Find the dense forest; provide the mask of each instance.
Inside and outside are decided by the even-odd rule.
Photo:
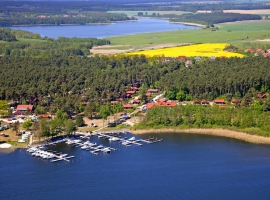
[[[221,95],[228,95],[232,97],[240,98],[244,97],[251,98],[257,95],[257,91],[264,92],[270,91],[270,72],[269,68],[270,64],[270,59],[261,57],[262,58],[254,57],[247,57],[245,58],[236,58],[218,59],[213,62],[209,60],[204,60],[206,61],[198,63],[187,68],[182,68],[166,75],[162,77],[159,83],[163,86],[166,91],[171,91],[172,99],[176,98],[176,95],[180,90],[196,98],[203,99],[214,99]]]
[[[265,112],[265,108],[270,108],[270,100],[266,103],[261,103],[257,100],[252,106],[239,108],[229,107],[221,109],[217,106],[187,105],[185,106],[179,105],[169,109],[165,107],[154,107],[147,112],[143,122],[136,128],[150,128],[155,127],[159,128],[166,127],[193,128],[230,128],[254,133],[265,136],[270,136],[269,132],[270,124],[269,112]]]
[[[238,21],[249,20],[260,20],[262,16],[250,14],[226,13],[221,12],[219,12],[221,13],[205,13],[193,14],[175,15],[174,17],[170,16],[170,21],[175,22],[187,22],[203,24],[213,26],[213,24],[223,23],[228,22]]]
[[[45,37],[46,38],[41,38],[39,34],[35,34],[25,31],[17,30],[13,30],[0,28],[0,40],[6,41],[10,42],[2,42],[0,48],[0,55],[28,56],[33,56],[37,57],[42,56],[49,56],[66,55],[64,56],[76,55],[81,56],[90,55],[89,49],[96,45],[103,45],[110,44],[110,41],[104,39],[88,38],[73,38],[59,37],[58,39],[54,39]],[[36,40],[27,40],[17,41],[16,37],[21,39],[18,40],[25,39],[38,39]]]
[[[166,91],[169,95],[170,99],[177,99],[177,93],[182,92],[183,94],[179,100],[194,99],[196,98],[212,100],[221,95],[226,95],[231,98],[251,98],[256,96],[260,92],[268,92],[270,85],[270,59],[262,57],[256,57],[221,59],[214,61],[203,61],[187,68],[179,61],[174,61],[166,63],[153,59],[148,59],[143,56],[135,56],[131,57],[123,56],[95,56],[90,58],[86,57],[76,57],[56,56],[40,58],[4,56],[6,57],[0,57],[1,72],[0,73],[0,82],[1,86],[0,95],[0,99],[19,101],[37,98],[41,99],[48,95],[52,98],[74,99],[77,101],[79,96],[84,95],[85,101],[103,101],[104,103],[117,98],[126,91],[126,89],[135,83],[143,84],[147,87],[159,87]],[[61,109],[61,103],[57,106]]]

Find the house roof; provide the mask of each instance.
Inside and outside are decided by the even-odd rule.
[[[148,89],[148,92],[153,93],[155,93],[159,91],[158,89]]]
[[[123,105],[123,108],[130,109],[128,108],[133,108],[133,105],[131,104],[127,104]]]
[[[225,100],[223,99],[218,99],[214,100],[214,103],[225,103]]]
[[[241,101],[242,100],[236,99],[232,99],[231,103],[240,103]]]
[[[33,109],[33,105],[18,105],[16,109],[16,111],[26,111],[28,108],[31,112]]]
[[[155,103],[147,103],[146,106],[147,109],[149,109],[153,107],[154,105],[155,107]]]
[[[205,100],[201,100],[203,101],[200,103],[205,104],[209,104],[209,101]]]
[[[152,94],[148,92],[148,94],[147,92],[145,96],[150,97],[151,95]]]
[[[136,89],[135,91],[130,91],[130,90],[125,93],[127,94],[135,94],[136,93]]]

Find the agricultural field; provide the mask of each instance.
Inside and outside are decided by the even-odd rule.
[[[157,49],[153,50],[140,51],[136,52],[128,53],[125,55],[144,55],[148,57],[158,56],[173,57],[183,56],[190,57],[194,57],[198,56],[203,57],[209,57],[213,56],[218,57],[224,56],[229,57],[243,57],[243,55],[238,53],[228,52],[224,51],[225,47],[226,47],[230,44],[224,43],[206,43],[204,44],[200,44],[184,46],[168,48]]]
[[[245,49],[250,47],[255,48],[263,48],[270,45],[270,20],[259,20],[257,21],[244,21],[231,23],[217,24],[214,26],[218,28],[218,30],[208,29],[186,30],[179,30],[175,31],[163,32],[140,34],[108,38],[111,42],[111,46],[118,45],[130,45],[130,49],[134,49],[135,51],[152,48],[155,46],[163,44],[163,45],[174,43],[176,47],[180,43],[228,43],[237,47]]]

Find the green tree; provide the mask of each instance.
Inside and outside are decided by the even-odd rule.
[[[76,118],[76,125],[79,127],[83,126],[85,123],[85,121],[84,121],[82,116],[80,115],[79,114]]]
[[[3,100],[0,100],[0,116],[4,116],[8,114],[9,112],[8,106],[9,108],[7,101]]]
[[[16,121],[16,122],[12,124],[12,130],[15,131],[15,132],[17,136],[20,130],[20,125],[19,121]]]
[[[69,119],[65,121],[65,128],[66,134],[69,134],[75,131],[76,129],[76,124],[70,119]]]
[[[30,120],[26,120],[28,121],[25,121],[22,125],[23,128],[27,130],[29,130],[32,125],[32,121]]]
[[[50,127],[51,129],[50,122],[49,124],[48,120],[44,119],[40,119],[39,122],[40,126],[39,124],[40,132],[40,136],[50,137],[49,136],[51,135]]]
[[[89,119],[92,119],[93,113],[94,112],[96,112],[96,106],[95,102],[91,101],[86,105],[86,106],[84,110],[85,117],[86,116],[91,118]]]
[[[184,101],[186,98],[186,96],[184,91],[180,90],[176,95],[176,99],[179,101]]]

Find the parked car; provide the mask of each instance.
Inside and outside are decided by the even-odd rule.
[[[98,127],[96,124],[92,123],[91,122],[91,127]]]
[[[9,135],[7,134],[2,133],[1,136],[4,137],[9,137]]]

